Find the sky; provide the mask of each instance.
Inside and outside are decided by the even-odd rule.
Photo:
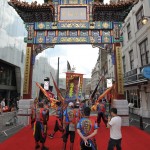
[[[92,69],[93,69],[97,61],[98,55],[98,49],[96,48],[92,48],[92,46],[90,45],[57,45],[53,48],[50,48],[46,50],[39,54],[38,55],[36,59],[37,59],[40,57],[47,57],[48,59],[48,61],[53,68],[57,69],[58,56],[60,59],[60,77],[63,78],[65,77],[65,73],[63,73],[67,71],[67,62],[68,60],[71,66],[76,68],[75,72],[79,73],[83,73],[85,78],[90,78],[91,76]],[[37,2],[42,3],[43,3],[43,0],[37,0]],[[103,1],[108,4],[109,0],[108,0]],[[27,0],[30,1],[35,1],[33,0]]]

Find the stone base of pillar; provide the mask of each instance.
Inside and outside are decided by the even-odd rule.
[[[123,100],[119,100],[115,99],[112,101],[112,107],[117,108],[117,111],[118,115],[122,117],[122,126],[129,126],[129,114],[128,101],[124,99]]]
[[[19,99],[19,104],[18,117],[18,121],[23,124],[25,125],[29,125],[30,123],[30,116],[29,116],[31,113],[31,107],[33,103],[34,100],[32,99],[21,99],[20,101]]]

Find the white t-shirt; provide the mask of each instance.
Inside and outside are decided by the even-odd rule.
[[[2,108],[5,107],[5,102],[3,101],[2,100],[1,105]]]
[[[122,117],[116,116],[114,117],[113,117],[109,123],[110,127],[111,125],[110,130],[110,138],[114,139],[118,140],[116,139],[121,139],[122,138],[121,127],[121,121],[122,123],[121,118]]]

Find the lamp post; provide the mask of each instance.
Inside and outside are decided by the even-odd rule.
[[[140,118],[140,129],[143,130],[144,130],[143,125],[143,110],[141,109],[143,109],[142,105],[143,107],[142,102],[142,94],[141,92],[140,101],[141,105]],[[138,85],[139,90],[141,91],[141,85],[142,84]]]
[[[143,16],[142,20],[142,24],[145,25],[147,24],[150,18],[150,16]]]

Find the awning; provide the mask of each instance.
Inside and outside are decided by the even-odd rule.
[[[99,101],[103,98],[111,91],[114,86],[113,84],[113,86],[107,89],[104,93],[100,95],[97,101]]]

